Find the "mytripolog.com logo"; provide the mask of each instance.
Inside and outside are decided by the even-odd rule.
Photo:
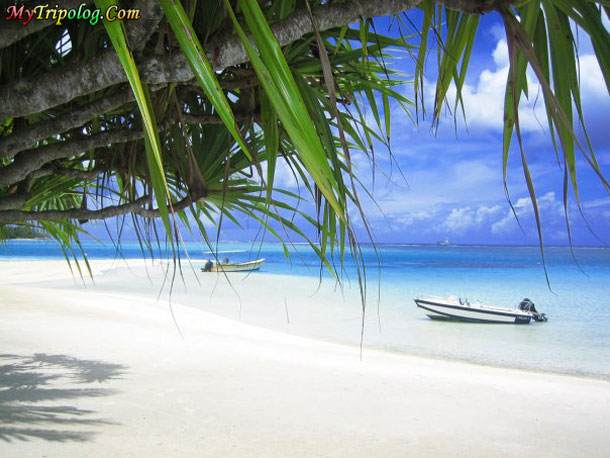
[[[116,5],[109,6],[105,11],[89,8],[86,3],[82,3],[76,8],[62,8],[58,5],[41,4],[31,8],[27,8],[23,5],[12,5],[6,8],[5,21],[18,21],[24,26],[28,25],[32,20],[54,20],[56,25],[61,25],[63,20],[81,20],[86,21],[91,25],[95,25],[101,20],[106,20],[110,22],[117,20],[135,20],[140,19],[140,9],[123,9]]]

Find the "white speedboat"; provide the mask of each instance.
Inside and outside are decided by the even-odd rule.
[[[534,303],[528,299],[523,299],[517,308],[511,309],[488,305],[483,304],[479,302],[471,303],[467,300],[463,300],[455,296],[444,297],[430,296],[421,296],[414,300],[418,308],[422,309],[430,319],[476,322],[525,324],[529,323],[532,319],[536,321],[547,321],[546,314],[538,312],[535,308]]]

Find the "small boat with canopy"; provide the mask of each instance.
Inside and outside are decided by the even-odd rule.
[[[209,260],[206,263],[201,269],[202,272],[246,272],[259,270],[266,260],[263,258],[257,260],[235,263],[231,263],[227,257],[220,262],[216,262]]]

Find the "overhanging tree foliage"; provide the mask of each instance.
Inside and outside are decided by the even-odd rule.
[[[526,72],[529,67],[541,84],[550,129],[564,173],[566,223],[570,187],[579,205],[576,163],[580,154],[608,190],[608,185],[586,136],[579,140],[574,132],[583,127],[575,30],[589,35],[607,85],[610,81],[610,38],[602,19],[609,14],[608,2],[580,0],[474,0],[135,0],[124,4],[140,10],[140,20],[106,22],[92,26],[84,21],[34,21],[25,27],[7,21],[0,29],[0,225],[34,225],[59,241],[69,253],[77,245],[83,222],[128,215],[143,245],[148,246],[157,235],[152,219],[161,217],[167,237],[177,241],[177,219],[188,227],[194,226],[208,239],[203,220],[219,223],[224,217],[239,224],[241,215],[255,220],[280,239],[286,240],[291,232],[307,239],[312,227],[319,236],[310,243],[330,269],[328,256],[350,248],[358,258],[358,245],[352,226],[353,212],[361,212],[358,177],[352,171],[351,153],[359,149],[374,161],[373,143],[389,144],[391,133],[390,107],[397,102],[410,113],[423,108],[423,70],[428,58],[438,66],[433,118],[438,121],[450,85],[457,87],[454,111],[460,109],[462,91],[481,13],[501,15],[505,26],[510,59],[505,106],[503,163],[505,182],[510,142],[517,137],[526,181],[540,228],[535,191],[519,129],[518,105],[528,94]],[[300,197],[273,186],[278,160],[286,162],[317,206],[315,216],[297,210]],[[417,21],[418,37],[392,38],[379,33],[370,18],[391,15],[400,30]],[[407,100],[399,87],[406,79],[392,70],[391,61],[397,57],[415,62],[414,99]],[[108,0],[84,2],[103,9],[118,2]],[[365,107],[373,113],[374,122],[366,120]],[[438,55],[426,53],[435,41]],[[60,8],[83,3],[65,0]],[[300,213],[298,225],[289,214]]]

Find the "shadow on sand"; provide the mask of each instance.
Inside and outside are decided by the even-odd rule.
[[[11,442],[15,440],[25,440],[38,439],[61,442],[90,440],[96,432],[90,430],[94,425],[112,424],[112,422],[96,417],[96,412],[92,410],[84,410],[72,405],[80,398],[104,397],[114,394],[116,390],[90,386],[109,382],[114,379],[120,378],[126,369],[123,365],[91,360],[83,360],[64,355],[35,354],[31,356],[8,354],[0,354],[0,441]]]

